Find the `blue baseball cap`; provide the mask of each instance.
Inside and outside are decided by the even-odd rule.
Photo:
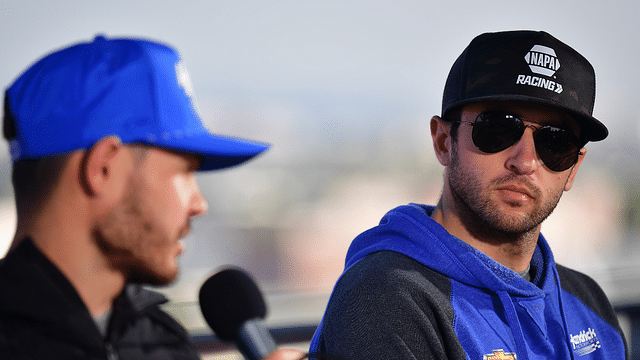
[[[123,143],[141,143],[176,151],[201,155],[202,161],[199,170],[204,171],[234,166],[250,159],[268,148],[267,144],[213,134],[206,129],[196,111],[189,76],[176,50],[167,45],[143,39],[125,38],[108,39],[98,35],[93,41],[77,44],[49,54],[27,69],[5,92],[5,137],[9,138],[12,161],[53,156],[81,149],[88,149],[105,136],[118,136]],[[7,125],[12,128],[8,136]]]

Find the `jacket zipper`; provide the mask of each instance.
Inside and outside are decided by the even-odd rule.
[[[107,360],[119,360],[118,356],[116,352],[113,347],[113,345],[109,342],[105,342],[105,347],[107,355]]]

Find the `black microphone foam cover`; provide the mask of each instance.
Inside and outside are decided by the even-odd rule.
[[[244,270],[237,268],[228,268],[218,272],[205,281],[200,290],[199,295],[200,307],[205,320],[219,338],[226,341],[234,341],[242,324],[251,319],[259,318],[263,319],[266,315],[266,306],[260,290],[251,277]]]

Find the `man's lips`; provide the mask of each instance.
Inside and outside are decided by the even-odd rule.
[[[535,199],[535,195],[534,197],[532,190],[531,192],[527,187],[521,185],[511,184],[505,184],[498,187],[498,190],[514,192],[515,193],[521,194],[529,198],[534,199]]]

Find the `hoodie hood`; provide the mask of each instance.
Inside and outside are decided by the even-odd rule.
[[[518,274],[495,261],[488,256],[448,233],[442,226],[430,217],[436,207],[417,204],[410,204],[395,208],[384,215],[379,225],[359,235],[352,243],[346,257],[345,271],[369,254],[383,250],[394,251],[410,257],[430,268],[466,285],[498,292],[506,292],[513,296],[542,296],[541,290],[550,294],[555,288],[553,255],[544,237],[540,235],[532,262],[532,282],[525,280]]]
[[[430,217],[436,207],[416,204],[411,204],[390,210],[382,219],[379,225],[361,234],[352,242],[346,258],[345,272],[352,266],[369,254],[383,250],[394,251],[410,257],[428,267],[462,284],[480,289],[484,289],[497,294],[513,337],[519,360],[529,360],[529,349],[526,344],[523,328],[514,302],[515,298],[532,300],[539,307],[544,301],[545,293],[552,294],[557,288],[557,275],[551,251],[544,238],[540,234],[533,258],[534,282],[528,281],[512,270],[507,268],[449,233],[438,223]],[[534,315],[539,322],[543,319]]]

